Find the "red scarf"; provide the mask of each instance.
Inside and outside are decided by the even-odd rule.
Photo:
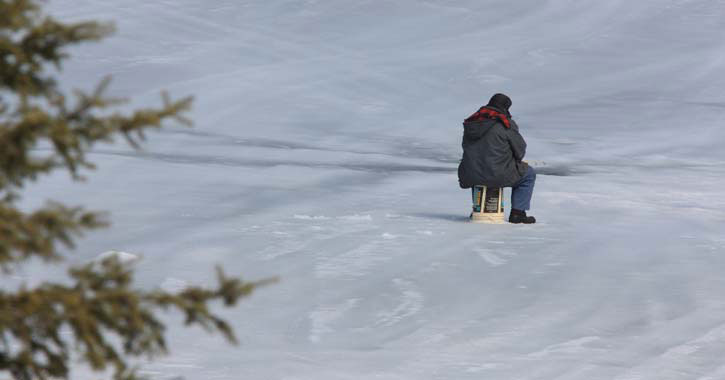
[[[506,128],[510,128],[510,121],[508,117],[504,114],[495,110],[486,107],[482,107],[475,113],[465,120],[464,123],[466,122],[481,121],[491,119],[498,119],[503,123]]]

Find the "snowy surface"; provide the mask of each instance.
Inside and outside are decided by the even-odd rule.
[[[54,175],[28,190],[28,208],[50,197],[111,212],[114,227],[85,236],[69,261],[85,262],[108,250],[131,252],[144,258],[136,264],[140,285],[172,290],[213,281],[213,264],[252,280],[277,275],[281,280],[224,314],[237,330],[242,345],[233,348],[170,317],[172,354],[143,368],[154,379],[248,379],[315,380],[361,379],[650,380],[725,379],[725,125],[725,3],[718,0],[454,1],[450,0],[342,1],[291,0],[231,1],[54,0],[48,5],[62,18],[116,20],[118,34],[102,43],[77,48],[64,73],[65,85],[89,89],[105,74],[114,74],[114,94],[132,97],[135,105],[157,102],[162,88],[177,96],[195,94],[194,129],[172,126],[150,136],[144,152],[137,153],[122,144],[96,147],[93,157],[99,165],[86,184],[72,184],[63,174]],[[540,167],[532,213],[541,222],[533,226],[467,224],[470,193],[458,188],[455,170],[460,153],[461,121],[496,92],[505,92],[513,98],[512,112],[529,144],[528,158]],[[15,279],[36,282],[58,275],[41,266],[30,266]],[[91,379],[79,366],[76,379]]]

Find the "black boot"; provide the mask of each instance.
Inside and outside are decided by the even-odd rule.
[[[532,224],[536,222],[536,219],[532,216],[527,216],[525,211],[522,210],[512,209],[510,213],[509,220],[510,223],[519,224],[521,223],[526,224]]]

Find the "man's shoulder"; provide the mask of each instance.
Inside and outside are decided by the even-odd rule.
[[[513,132],[517,132],[518,134],[518,127],[511,124],[507,127],[502,121],[498,120],[496,120],[495,124],[493,127],[493,132],[497,135],[507,135]]]

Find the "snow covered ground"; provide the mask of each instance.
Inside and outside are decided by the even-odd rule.
[[[115,20],[119,33],[102,43],[77,48],[64,72],[65,84],[88,89],[108,72],[114,76],[114,94],[133,97],[135,105],[159,102],[159,90],[195,95],[194,129],[172,126],[150,136],[144,152],[137,153],[122,144],[96,147],[93,158],[100,165],[86,184],[72,184],[63,174],[53,175],[28,191],[28,207],[51,197],[111,212],[114,227],[85,236],[70,260],[76,264],[113,249],[139,254],[138,281],[142,286],[172,288],[212,282],[214,263],[249,280],[278,275],[282,282],[262,290],[225,315],[232,321],[243,344],[233,348],[171,317],[172,355],[143,367],[153,379],[277,379],[281,380],[394,379],[618,380],[725,379],[725,371],[725,129],[725,3],[718,0],[571,1],[375,0],[156,1],[52,0],[49,9],[61,18]],[[496,92],[505,92],[513,98],[512,112],[529,144],[528,159],[540,166],[532,213],[541,222],[533,226],[467,224],[470,193],[458,188],[455,170],[460,153],[461,121]],[[55,276],[44,266],[30,266],[19,277],[31,283]],[[79,368],[76,379],[91,378]]]

